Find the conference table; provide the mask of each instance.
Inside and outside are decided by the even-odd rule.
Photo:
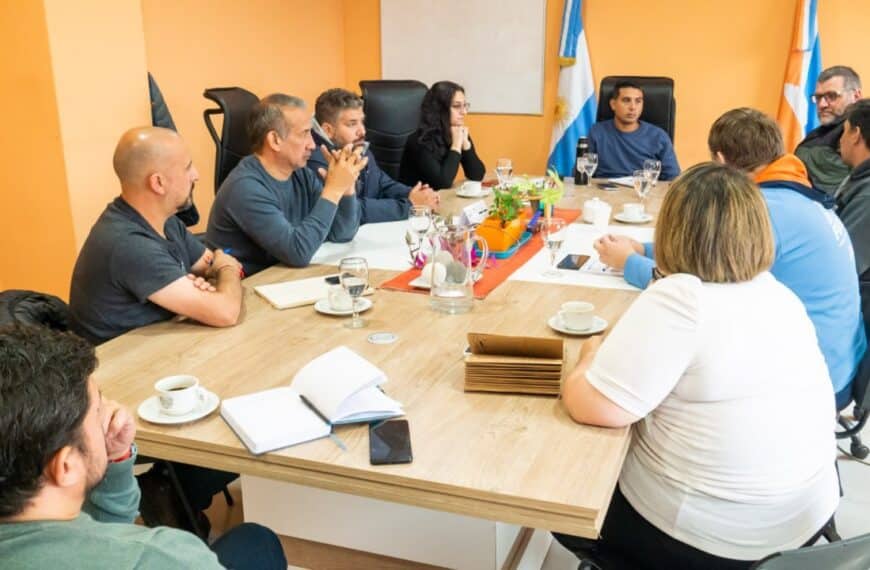
[[[610,429],[575,424],[556,397],[463,392],[464,358],[468,332],[547,337],[562,337],[546,323],[566,300],[590,301],[611,329],[639,292],[628,287],[614,288],[587,287],[560,282],[505,281],[465,314],[449,315],[430,310],[428,295],[376,289],[365,329],[345,329],[344,318],[321,315],[308,306],[278,311],[252,290],[257,285],[336,273],[336,267],[316,264],[302,269],[274,266],[244,280],[244,311],[238,326],[220,329],[178,319],[136,329],[97,348],[100,365],[96,375],[104,395],[134,410],[154,392],[154,381],[175,374],[192,374],[223,399],[290,384],[295,372],[313,358],[341,344],[352,349],[387,373],[386,393],[403,404],[411,431],[413,463],[401,465],[371,466],[366,424],[335,428],[348,449],[343,450],[327,438],[257,456],[252,455],[216,412],[199,421],[181,426],[156,425],[137,418],[137,444],[142,455],[242,473],[245,519],[276,525],[279,533],[322,531],[305,537],[340,544],[328,536],[346,536],[348,546],[434,564],[457,567],[516,567],[534,528],[549,541],[549,530],[595,538],[599,532],[630,441],[630,428]],[[631,188],[609,190],[568,185],[561,208],[578,208],[590,197],[597,196],[618,211],[623,203],[637,201]],[[485,545],[492,555],[462,558],[451,541],[480,541],[491,534],[495,537]],[[440,212],[456,213],[472,201],[443,190]],[[423,546],[420,532],[427,521],[435,521],[446,533],[432,545]],[[583,337],[566,336],[566,373],[575,366]],[[659,183],[647,199],[647,210],[655,216],[667,184]],[[376,285],[398,274],[394,269],[370,269],[370,284]],[[374,332],[390,332],[398,338],[390,344],[374,344],[367,339]],[[282,488],[294,490],[285,504],[277,498]],[[370,534],[388,532],[381,546]]]

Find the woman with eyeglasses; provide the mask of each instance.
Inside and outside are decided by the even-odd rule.
[[[466,179],[480,181],[485,176],[485,166],[476,153],[465,120],[469,107],[463,87],[451,81],[441,81],[432,85],[422,100],[420,127],[407,140],[401,161],[399,181],[411,185],[421,182],[437,190],[451,187],[461,164]]]
[[[635,426],[635,432],[598,541],[563,535],[555,538],[583,559],[599,562],[602,567],[713,569],[749,568],[753,562],[773,553],[813,543],[834,514],[839,501],[834,430],[835,407],[828,371],[810,320],[799,298],[770,274],[775,244],[763,195],[744,173],[711,161],[689,169],[673,183],[663,201],[655,231],[655,253],[660,277],[637,298],[602,343],[594,337],[583,343],[578,364],[565,381],[562,393],[565,409],[576,422],[605,427]]]

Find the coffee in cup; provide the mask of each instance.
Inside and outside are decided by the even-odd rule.
[[[341,285],[332,285],[328,290],[328,302],[331,309],[337,311],[348,311],[352,309],[352,298]]]
[[[154,386],[158,394],[159,405],[162,413],[173,416],[185,415],[197,408],[204,399],[205,395],[204,391],[199,385],[199,380],[193,375],[177,375],[167,377],[157,381]]]
[[[569,329],[574,330],[586,330],[592,327],[594,315],[594,305],[588,302],[578,301],[570,301],[562,304],[561,309],[558,314],[564,326]]]
[[[643,219],[644,215],[644,205],[640,203],[626,203],[623,207],[623,215],[626,219],[633,220],[639,220]]]

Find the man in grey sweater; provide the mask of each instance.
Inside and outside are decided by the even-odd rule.
[[[133,473],[135,424],[130,414],[116,403],[103,399],[92,375],[97,363],[93,347],[72,333],[61,333],[37,326],[9,325],[0,327],[0,487],[0,565],[6,570],[45,568],[185,568],[286,569],[287,563],[280,544],[274,533],[259,525],[243,524],[224,535],[209,548],[192,533],[165,527],[148,528],[131,524],[136,518],[140,495]]]
[[[207,241],[216,248],[231,250],[232,255],[242,263],[246,276],[279,262],[292,266],[306,266],[324,241],[345,242],[352,240],[360,225],[360,206],[354,190],[357,177],[367,163],[360,150],[354,152],[350,145],[331,151],[323,147],[315,152],[323,152],[328,166],[316,174],[305,166],[316,147],[311,134],[311,115],[300,98],[282,94],[272,94],[263,99],[252,109],[247,127],[254,154],[244,157],[228,176],[219,189],[209,217]]]

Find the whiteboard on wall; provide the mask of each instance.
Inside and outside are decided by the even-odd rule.
[[[383,79],[417,79],[430,86],[441,79],[455,81],[464,87],[473,113],[543,114],[543,96],[546,0],[381,0],[381,46]]]

